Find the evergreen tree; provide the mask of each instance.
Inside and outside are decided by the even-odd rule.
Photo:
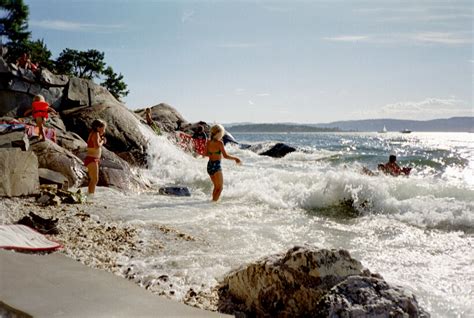
[[[0,0],[0,7],[2,12],[4,16],[0,18],[0,35],[8,38],[12,42],[20,43],[28,40],[31,34],[28,30],[28,24],[27,22],[29,13],[28,6],[24,5],[23,0]]]
[[[123,77],[122,73],[117,75],[113,70],[111,66],[107,67],[103,73],[106,77],[105,81],[101,83],[101,86],[105,87],[113,96],[119,100],[123,97],[127,96],[129,92],[127,89],[127,84],[123,81]]]
[[[82,78],[91,79],[99,77],[104,70],[105,66],[104,57],[104,53],[93,49],[86,51],[80,51],[66,48],[62,51],[56,61],[56,69],[59,73]]]

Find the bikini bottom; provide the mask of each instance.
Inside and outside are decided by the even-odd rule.
[[[209,160],[207,166],[207,171],[210,176],[214,175],[217,172],[222,170],[221,166],[221,162],[222,161],[218,160],[213,161]]]

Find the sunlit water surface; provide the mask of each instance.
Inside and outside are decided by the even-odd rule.
[[[281,159],[261,156],[250,150],[229,144],[225,149],[243,160],[242,166],[225,159],[223,163],[225,186],[221,201],[216,204],[210,202],[211,183],[206,172],[206,159],[194,157],[178,149],[165,138],[150,135],[152,168],[144,173],[159,186],[187,186],[192,193],[192,197],[168,197],[153,193],[125,194],[109,189],[99,188],[97,206],[108,205],[108,209],[96,209],[99,216],[131,223],[139,227],[144,244],[153,245],[163,234],[157,230],[157,225],[166,225],[196,238],[188,243],[179,240],[168,242],[164,249],[150,249],[139,258],[121,260],[125,268],[132,266],[144,281],[151,281],[164,274],[169,275],[178,300],[190,289],[201,290],[213,285],[229,270],[263,256],[283,251],[295,245],[308,244],[325,248],[344,248],[373,272],[378,272],[390,283],[400,285],[414,292],[422,306],[435,317],[474,317],[473,301],[474,271],[474,134],[448,133],[377,134],[373,133],[319,133],[314,134],[233,134],[239,142],[252,145],[254,152],[276,142],[284,142],[299,149]],[[363,166],[375,171],[377,163],[387,161],[389,153],[396,153],[400,164],[414,168],[410,177],[368,176],[360,172]]]

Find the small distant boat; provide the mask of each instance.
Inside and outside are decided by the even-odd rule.
[[[408,134],[412,132],[412,131],[407,129],[403,129],[401,132],[401,133],[406,134]]]
[[[387,133],[387,128],[386,130],[385,124],[383,128],[380,132],[379,130],[379,133]]]

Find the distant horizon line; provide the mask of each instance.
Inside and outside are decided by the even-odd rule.
[[[232,122],[222,123],[222,125],[245,125],[249,124],[256,125],[272,124],[289,125],[312,125],[325,124],[329,124],[337,122],[366,121],[386,120],[397,121],[406,121],[421,122],[425,122],[439,120],[445,120],[457,118],[470,118],[474,119],[474,115],[472,116],[458,116],[446,117],[431,119],[424,120],[410,119],[384,118],[372,118],[360,119],[340,120],[336,120],[328,122],[318,123],[314,122],[312,123],[290,122],[253,122],[249,121],[237,122]]]

